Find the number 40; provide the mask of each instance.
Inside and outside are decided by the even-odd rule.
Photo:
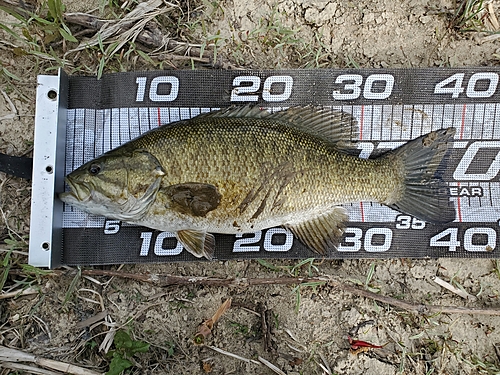
[[[451,94],[452,98],[458,98],[461,93],[465,92],[467,97],[472,98],[487,98],[492,96],[496,91],[498,85],[499,77],[497,73],[489,72],[482,72],[474,74],[470,77],[465,91],[463,85],[463,81],[466,73],[457,73],[436,84],[434,92],[436,94]],[[486,90],[477,90],[477,85],[478,81],[484,81],[489,82]]]

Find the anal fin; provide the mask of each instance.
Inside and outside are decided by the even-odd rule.
[[[296,224],[288,224],[284,226],[289,228],[300,241],[317,253],[323,256],[327,254],[328,249],[335,249],[339,244],[341,238],[344,231],[345,225],[349,218],[345,209],[339,206],[328,213],[319,216],[310,220]]]
[[[189,230],[181,230],[176,233],[176,237],[186,250],[198,258],[204,257],[210,260],[213,258],[215,247],[215,237],[211,234],[203,231]]]

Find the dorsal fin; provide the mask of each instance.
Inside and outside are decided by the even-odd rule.
[[[305,107],[292,107],[282,111],[272,113],[266,118],[281,121],[286,121],[303,131],[320,137],[334,144],[341,142],[346,143],[357,141],[359,136],[359,129],[357,121],[352,115],[346,112],[325,108],[321,108],[310,106]]]
[[[342,145],[341,149],[346,149],[351,147],[346,146],[358,140],[359,134],[359,129],[357,121],[351,114],[341,111],[328,108],[311,106],[301,107],[293,107],[272,113],[258,106],[245,106],[241,107],[232,107],[200,115],[197,117],[211,118],[209,117],[254,118],[273,120],[287,123],[287,124],[303,131],[321,138],[335,145]]]

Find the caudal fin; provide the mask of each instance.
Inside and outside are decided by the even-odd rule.
[[[455,135],[455,128],[448,128],[432,132],[411,141],[390,153],[403,160],[405,171],[404,191],[400,200],[389,207],[411,215],[430,223],[445,223],[453,221],[457,216],[453,202],[450,202],[448,186],[442,179],[446,165],[448,150],[448,143]]]

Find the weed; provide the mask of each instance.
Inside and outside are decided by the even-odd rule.
[[[2,273],[0,277],[0,290],[2,290],[4,286],[8,276],[11,266],[11,255],[13,250],[11,248],[4,256],[3,261],[2,259],[1,265],[3,269]]]
[[[240,334],[244,336],[248,336],[251,332],[252,334],[251,328],[247,325],[242,324],[237,322],[231,321],[230,320],[230,324],[233,328],[235,332],[235,333]]]
[[[359,70],[360,66],[354,59],[351,55],[347,55],[346,67],[351,67]]]
[[[301,299],[301,289],[305,287],[312,287],[314,292],[316,292],[316,288],[325,284],[326,282],[321,281],[319,282],[309,282],[298,284],[292,291],[292,293],[295,293],[296,297],[295,312],[298,313],[300,307]]]
[[[365,281],[363,282],[357,279],[354,279],[350,278],[349,280],[355,284],[361,286],[362,286],[367,290],[376,293],[380,292],[380,288],[374,287],[371,283],[375,273],[376,263],[372,262],[367,272],[365,279]]]
[[[65,10],[65,7],[61,0],[47,0],[49,11],[47,18],[48,24],[43,21],[47,21],[39,18],[39,22],[44,23],[50,27],[44,29],[46,30],[55,29],[64,39],[68,41],[77,43],[78,41],[72,34],[68,26],[64,23],[64,19],[63,14]]]
[[[63,18],[64,6],[60,0],[48,0],[38,13],[47,15],[43,17],[33,13],[25,13],[21,14],[12,9],[1,7],[1,9],[15,18],[17,22],[9,24],[0,22],[0,29],[6,32],[11,36],[14,43],[9,43],[12,47],[12,52],[18,56],[27,55],[34,58],[36,62],[34,66],[38,66],[40,59],[53,63],[58,66],[52,66],[53,69],[70,64],[65,60],[60,58],[57,53],[53,50],[52,45],[60,39],[69,42],[79,42],[72,34],[68,26],[64,23]],[[4,67],[1,72],[8,77],[17,80],[21,80],[6,69]]]
[[[314,32],[314,38],[311,43],[303,43],[303,52],[299,50],[298,53],[301,54],[300,60],[306,62],[301,64],[301,68],[323,68],[327,67],[330,63],[331,50],[330,46],[322,41],[323,35],[320,31],[316,30]]]
[[[480,358],[476,356],[472,356],[470,359],[460,358],[463,362],[472,367],[480,374],[492,375],[496,375],[500,374],[500,368],[498,364],[488,360],[484,358]],[[461,357],[461,355],[458,356]]]
[[[497,278],[499,278],[500,280],[500,260],[496,259],[492,261],[493,263],[494,268],[493,272],[496,274]]]
[[[280,266],[276,266],[267,261],[263,259],[257,259],[257,262],[262,266],[269,269],[269,270],[277,272],[280,272],[284,269]]]
[[[11,268],[13,263],[12,254],[17,250],[23,250],[27,248],[27,236],[21,236],[9,228],[8,234],[9,238],[5,238],[4,241],[8,248],[0,263],[2,267],[2,271],[0,275],[0,292],[4,287],[6,282]]]
[[[184,309],[188,309],[193,308],[185,302],[181,300],[175,300],[170,302],[169,301],[170,311],[173,312],[178,312]]]
[[[481,31],[485,30],[485,26],[483,22],[482,16],[484,9],[483,0],[462,0],[457,7],[450,23],[450,27],[457,30],[461,32],[474,31]]]
[[[127,332],[120,330],[115,333],[114,340],[115,349],[108,352],[108,356],[112,358],[111,361],[108,372],[106,372],[106,375],[119,375],[125,370],[133,366],[133,363],[129,360],[137,353],[143,353],[149,351],[149,344],[139,340],[133,340]]]
[[[257,259],[258,263],[263,266],[273,271],[278,272],[285,272],[297,278],[300,274],[300,271],[306,266],[308,278],[313,276],[313,269],[315,272],[319,272],[319,270],[314,264],[315,258],[307,258],[294,265],[286,266],[276,266],[265,260],[261,259]]]
[[[77,285],[81,278],[81,268],[79,267],[78,266],[78,270],[75,276],[71,282],[69,287],[65,295],[65,298],[63,302],[62,306],[65,306],[69,301],[72,297]]]
[[[280,329],[279,319],[279,315],[280,314],[272,312],[274,313],[271,314],[273,314],[273,318],[275,329],[278,330]]]
[[[42,281],[40,277],[52,274],[52,271],[48,270],[41,269],[37,267],[26,264],[22,264],[21,267],[23,269],[23,273],[31,278],[35,277],[33,281],[36,281],[39,285]]]
[[[295,38],[295,36],[300,29],[292,29],[283,25],[279,17],[279,13],[274,8],[268,19],[264,18],[260,19],[256,29],[252,30],[249,34],[248,39],[257,39],[264,45],[276,49],[282,49],[286,46],[287,47],[299,44],[300,40]]]
[[[176,347],[175,343],[170,341],[165,341],[164,346],[165,349],[166,347],[166,351],[165,352],[169,358],[173,356],[175,351],[175,347]]]

